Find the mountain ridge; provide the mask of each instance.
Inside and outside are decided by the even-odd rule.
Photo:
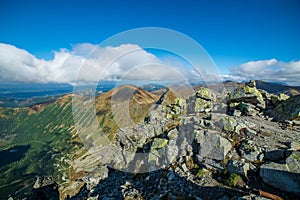
[[[125,192],[131,188],[130,184],[134,185],[136,194],[149,198],[152,194],[157,198],[165,193],[169,196],[190,195],[204,199],[219,199],[224,195],[230,197],[238,197],[244,194],[233,192],[236,187],[245,192],[243,184],[256,188],[249,180],[261,179],[271,187],[258,183],[259,187],[270,192],[292,198],[294,193],[283,186],[283,193],[274,189],[280,183],[273,184],[268,179],[266,175],[270,169],[267,163],[271,163],[274,169],[281,167],[280,162],[286,161],[291,169],[294,169],[292,163],[298,161],[290,160],[298,156],[297,144],[298,116],[287,114],[296,112],[299,107],[297,103],[299,96],[289,97],[272,94],[256,88],[256,81],[245,84],[239,84],[230,83],[229,95],[218,93],[220,86],[216,86],[216,91],[208,87],[193,87],[190,92],[186,92],[184,86],[169,88],[163,92],[154,94],[132,85],[124,85],[96,96],[95,101],[95,107],[97,122],[102,130],[114,144],[114,152],[104,151],[95,157],[92,151],[86,149],[83,136],[78,133],[73,120],[74,103],[85,103],[88,107],[93,104],[92,97],[87,93],[76,95],[70,94],[61,97],[52,102],[36,105],[30,108],[1,108],[0,132],[1,134],[0,147],[2,151],[16,149],[22,146],[31,145],[20,160],[9,163],[5,166],[0,166],[3,176],[0,180],[3,195],[22,198],[13,192],[18,191],[28,196],[31,192],[31,186],[36,176],[42,177],[50,174],[58,185],[61,199],[67,199],[67,196],[79,199],[98,196],[100,199],[111,193],[117,197],[134,197],[133,194]],[[143,169],[162,164],[165,158],[172,166],[163,165],[159,171],[141,174],[142,179],[134,178],[140,176],[135,173],[131,175],[116,172],[111,168],[132,169],[136,170]],[[82,110],[77,120],[87,126],[92,114]],[[203,190],[198,194],[200,185],[206,188],[210,184],[215,186],[210,190],[220,194],[214,196]],[[240,176],[241,186],[235,186],[229,181],[231,176]],[[133,155],[138,152],[150,152],[160,156],[148,156],[141,158]],[[158,190],[158,194],[153,194],[145,187],[136,188],[138,185],[153,185],[153,190]],[[176,188],[182,185],[182,194],[166,191],[172,187]],[[107,186],[112,186],[114,181],[120,183],[119,188],[111,191]],[[290,174],[283,169],[281,176],[288,180]],[[87,128],[87,135],[97,139],[97,132],[91,134]],[[274,158],[273,152],[284,151],[282,155]],[[231,187],[226,194],[218,188]],[[162,184],[161,189],[155,188],[156,180]],[[255,177],[246,177],[244,171],[253,175]],[[277,116],[273,116],[272,110],[278,110]],[[124,112],[127,104],[129,111],[129,115]],[[280,112],[289,108],[292,112]],[[137,165],[138,161],[144,161],[141,166]],[[153,177],[147,183],[147,176]],[[181,175],[182,179],[172,178]],[[103,189],[106,193],[101,193],[99,188]],[[196,136],[193,140],[187,136]],[[179,181],[174,183],[171,179]],[[298,177],[297,173],[292,176]]]

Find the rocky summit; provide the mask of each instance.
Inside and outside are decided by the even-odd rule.
[[[51,176],[38,176],[28,199],[128,199],[193,199],[197,200],[206,199],[226,200],[231,199],[247,200],[252,199],[300,199],[300,140],[299,95],[291,96],[284,94],[269,93],[265,90],[258,89],[255,80],[245,84],[239,84],[226,90],[226,83],[222,92],[219,85],[197,87],[181,96],[180,89],[172,87],[150,93],[138,88],[138,93],[133,85],[129,87],[134,96],[131,100],[117,89],[113,89],[118,96],[114,97],[119,106],[124,101],[130,101],[129,109],[145,112],[139,115],[135,114],[134,124],[117,128],[110,123],[113,117],[104,105],[112,97],[112,92],[103,94],[96,98],[97,102],[96,109],[98,119],[109,128],[109,146],[104,143],[101,134],[92,132],[80,137],[77,146],[81,144],[80,148],[70,150],[70,157],[59,158],[67,164],[62,167],[56,163],[58,169],[64,174],[63,180],[55,173]],[[94,140],[88,148],[83,139],[88,138],[96,138],[97,134],[100,139]],[[84,123],[88,123],[89,115],[82,112],[83,119]],[[74,132],[72,138],[78,137],[79,132]],[[122,91],[127,87],[122,85]],[[14,200],[14,194],[9,197]]]

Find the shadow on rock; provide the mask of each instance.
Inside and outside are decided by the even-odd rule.
[[[159,170],[148,173],[136,174],[127,173],[109,168],[109,177],[101,181],[96,187],[89,191],[87,187],[83,187],[79,193],[75,196],[67,199],[87,199],[93,197],[93,199],[174,199],[178,198],[189,199],[207,199],[211,200],[226,197],[230,198],[235,197],[240,197],[245,195],[245,193],[239,190],[231,189],[219,186],[214,187],[210,186],[202,186],[191,181],[185,177],[181,177],[174,169],[164,170]]]

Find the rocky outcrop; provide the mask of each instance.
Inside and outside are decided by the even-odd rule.
[[[150,171],[155,170],[150,174],[156,174],[145,178],[137,185],[133,179],[128,179],[106,176],[102,179],[93,179],[91,174],[85,180],[87,193],[98,198],[106,197],[94,192],[106,188],[104,180],[109,179],[121,182],[119,196],[113,191],[111,197],[122,197],[126,199],[146,199],[151,197],[175,199],[181,195],[169,191],[178,190],[184,194],[186,189],[180,189],[185,183],[178,181],[176,177],[180,176],[198,186],[218,186],[225,184],[231,187],[236,185],[236,181],[244,184],[237,184],[237,188],[256,187],[260,175],[266,183],[271,185],[294,195],[300,195],[287,188],[272,179],[281,176],[286,178],[278,179],[295,187],[291,190],[297,191],[297,180],[292,180],[290,174],[298,174],[294,178],[298,176],[299,172],[289,172],[287,167],[295,166],[291,160],[291,156],[295,158],[297,154],[297,145],[293,140],[298,137],[292,130],[283,129],[279,124],[269,119],[267,110],[271,109],[293,99],[283,95],[274,95],[256,88],[255,80],[231,91],[224,100],[213,91],[207,88],[201,87],[192,95],[185,97],[167,97],[163,98],[144,121],[133,127],[127,127],[120,129],[117,133],[115,148],[112,154],[113,160],[110,165],[120,170]],[[156,191],[159,195],[148,196],[150,191],[140,189],[148,180],[154,185],[152,189]],[[201,198],[195,193],[188,189],[190,197]],[[211,195],[200,197],[204,199],[216,199]],[[156,169],[163,169],[162,174],[157,174]],[[281,173],[273,176],[269,173],[276,171]],[[294,153],[289,156],[287,152],[293,149]],[[261,198],[251,194],[251,198]],[[138,153],[146,153],[139,156]],[[154,178],[157,182],[151,182]],[[271,189],[271,192],[279,192]],[[264,187],[262,183],[259,187]],[[253,178],[255,183],[253,187]]]
[[[210,90],[210,89],[203,87],[197,91],[195,95],[190,96],[186,101],[187,107],[187,112],[189,113],[193,113],[206,112],[206,113],[210,112],[213,108],[213,103],[216,99],[216,97],[215,93]]]
[[[48,199],[49,200],[59,200],[59,195],[58,186],[56,182],[50,176],[47,176],[43,177],[37,177],[37,179],[33,187],[33,191],[31,197],[32,200]]]
[[[211,101],[215,101],[216,99],[216,95],[209,89],[205,87],[203,87],[199,89],[196,93],[196,97],[199,98],[200,98],[204,100]]]
[[[298,95],[287,99],[288,100],[283,101],[277,105],[277,107],[269,112],[270,114],[275,120],[283,122],[283,121],[288,120],[293,121],[291,120],[300,121],[300,106],[299,108],[300,102],[300,95]]]
[[[90,173],[86,176],[81,179],[86,183],[86,185],[87,189],[91,190],[99,184],[101,180],[106,179],[108,176],[108,170],[107,166],[99,166],[91,173]]]
[[[103,150],[97,161],[93,161],[91,157],[86,156],[83,160],[88,159],[89,163],[94,162],[92,170],[85,170],[86,174],[76,181],[84,184],[76,198],[103,199],[188,199],[238,199],[263,199],[254,194],[236,193],[236,190],[228,191],[224,188],[237,187],[239,191],[250,191],[262,188],[274,193],[288,197],[299,194],[299,143],[299,134],[295,121],[289,125],[273,122],[281,117],[272,119],[269,115],[268,109],[274,110],[282,108],[284,115],[282,119],[296,120],[285,116],[292,108],[297,111],[299,105],[296,97],[289,97],[282,95],[277,95],[256,89],[256,81],[251,81],[230,91],[227,98],[222,99],[222,95],[210,89],[200,86],[194,94],[184,97],[178,97],[165,95],[151,110],[145,120],[131,127],[124,127],[117,131],[116,138],[110,147]],[[294,105],[289,107],[286,102]],[[263,184],[262,180],[269,185]]]
[[[228,103],[240,102],[249,103],[254,105],[262,109],[264,109],[266,105],[262,95],[259,90],[255,88],[255,84],[251,84],[249,82],[247,86],[247,84],[243,87],[235,89],[232,93],[229,93],[227,99],[228,99]]]
[[[195,152],[197,159],[201,161],[205,158],[207,158],[217,160],[224,160],[226,156],[226,155],[232,147],[230,142],[226,139],[220,136],[217,132],[199,130],[201,131],[196,131],[195,140],[198,145],[198,151]]]

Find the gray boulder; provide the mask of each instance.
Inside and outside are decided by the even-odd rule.
[[[127,127],[119,130],[117,133],[117,141],[121,143],[124,147],[126,149],[131,151],[135,151],[137,147],[142,148],[145,143],[147,138],[151,137],[152,136],[147,134],[151,133],[149,132],[147,126],[141,124],[137,124],[135,128],[134,129],[132,128]]]
[[[210,89],[206,88],[200,88],[196,93],[195,95],[189,97],[186,102],[187,110],[188,113],[210,112],[213,108],[213,103],[216,99],[216,96]]]
[[[253,145],[253,141],[251,140],[247,140],[241,144],[239,149],[242,157],[249,161],[253,162],[258,160],[259,155],[262,153],[260,148],[255,145]]]
[[[270,111],[270,114],[275,120],[283,122],[286,120],[299,120],[300,118],[300,95],[295,95],[297,96],[290,97],[290,98],[286,100],[281,102],[276,108]]]
[[[199,155],[198,157],[203,159],[204,158],[208,158],[216,160],[224,160],[227,154],[230,150],[232,147],[231,143],[226,139],[217,134],[219,133],[214,131],[209,131],[197,130],[195,139],[196,143],[198,146],[198,152],[194,152]]]
[[[272,161],[279,161],[285,158],[285,150],[283,149],[278,149],[274,150],[266,151],[265,154],[264,153],[266,159]]]
[[[220,128],[221,128],[225,131],[230,132],[234,132],[235,128],[237,125],[237,123],[235,119],[231,117],[224,117],[226,118],[222,118],[219,122],[219,124]]]
[[[168,163],[170,163],[174,161],[178,156],[178,147],[175,140],[170,140],[168,146],[166,148],[166,158]]]
[[[228,103],[237,102],[243,102],[252,104],[264,109],[265,107],[265,102],[261,93],[255,87],[243,86],[245,87],[238,88],[236,89],[232,92],[228,94]]]
[[[297,195],[300,195],[300,152],[296,151],[293,151],[286,160],[286,164],[280,164],[272,162],[270,162],[263,164],[260,168],[260,175],[262,178],[264,182],[277,188]]]
[[[196,98],[194,110],[196,113],[201,112],[209,112],[211,111],[213,107],[213,103],[210,101],[205,100],[200,98]]]
[[[199,89],[196,93],[196,97],[199,98],[209,101],[215,101],[216,97],[216,96],[210,89],[203,87]]]

